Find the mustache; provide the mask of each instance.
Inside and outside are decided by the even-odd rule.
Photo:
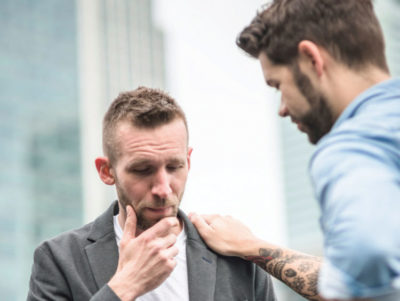
[[[166,198],[155,197],[153,202],[153,206],[151,207],[160,207],[160,208],[175,204],[176,202],[175,198],[172,197]]]
[[[160,208],[171,206],[176,206],[174,205],[179,204],[179,200],[177,197],[171,196],[170,196],[166,198],[162,198],[158,196],[153,196],[153,199],[151,200],[143,200],[139,202],[138,206],[139,208],[150,207],[155,209]]]

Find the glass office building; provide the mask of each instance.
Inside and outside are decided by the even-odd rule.
[[[152,24],[151,13],[151,1],[137,0],[94,0],[82,1],[60,0],[1,0],[0,6],[0,211],[0,300],[26,300],[27,291],[34,249],[40,242],[61,232],[82,225],[86,215],[85,210],[92,210],[86,203],[92,191],[88,191],[82,166],[92,165],[93,158],[87,158],[85,147],[95,139],[82,127],[91,124],[84,120],[92,118],[96,127],[101,130],[101,118],[109,102],[122,90],[131,89],[140,84],[163,88],[164,78],[163,42],[162,35]],[[84,51],[99,59],[90,62],[98,72],[92,72],[83,66],[89,59],[83,55]],[[85,21],[96,6],[95,28]],[[99,210],[104,209],[104,201],[95,195],[91,198],[102,205]],[[82,103],[90,104],[91,112],[84,111]],[[99,98],[93,96],[90,91],[101,91]],[[98,35],[99,43],[93,44],[93,35]],[[92,115],[97,111],[100,116]]]
[[[0,300],[23,300],[26,296],[27,283],[29,278],[33,249],[42,240],[79,224],[82,216],[81,180],[80,175],[80,151],[77,80],[76,33],[74,1],[43,1],[5,0],[0,2],[0,86],[0,188],[0,253]]]

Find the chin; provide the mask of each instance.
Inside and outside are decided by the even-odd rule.
[[[148,229],[152,227],[164,218],[171,217],[177,217],[177,209],[176,211],[174,210],[175,211],[171,213],[166,215],[160,216],[158,218],[152,219],[141,216],[138,216],[137,219],[137,227],[143,230],[143,231]]]

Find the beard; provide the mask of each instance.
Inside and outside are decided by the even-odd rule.
[[[130,205],[134,210],[136,215],[137,221],[136,227],[143,231],[147,230],[153,226],[162,219],[166,217],[177,217],[178,210],[180,202],[180,198],[173,196],[166,198],[161,198],[154,196],[152,201],[142,200],[135,202],[131,201],[127,196],[116,180],[116,187],[117,191],[118,199],[121,205],[121,209],[124,210],[124,214],[126,215],[126,206]],[[145,212],[147,207],[153,208],[170,207],[172,208],[171,212],[167,215],[161,216],[159,218],[153,219],[146,217]]]
[[[136,213],[137,217],[137,227],[144,231],[153,226],[162,219],[166,217],[176,217],[178,212],[178,207],[179,201],[172,199],[174,198],[162,199],[161,198],[155,202],[151,203],[152,207],[171,207],[172,211],[167,215],[160,217],[156,219],[150,219],[146,217],[144,212],[145,210],[146,204],[147,206],[146,201],[142,201],[135,207],[132,205]]]
[[[301,124],[305,126],[309,140],[312,144],[316,144],[322,137],[330,131],[334,123],[334,119],[332,111],[328,106],[327,98],[321,93],[315,89],[307,75],[301,72],[298,65],[294,64],[292,68],[294,80],[300,92],[306,99],[309,103],[311,108],[308,113],[300,117],[296,118]]]

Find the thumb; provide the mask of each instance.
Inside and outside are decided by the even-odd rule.
[[[204,239],[208,236],[212,230],[212,228],[206,221],[202,216],[195,213],[194,213],[190,215],[190,219],[197,229],[201,237]]]
[[[127,240],[135,238],[136,236],[137,218],[135,212],[131,206],[129,205],[126,206],[126,211],[127,215],[124,226],[122,240]]]

